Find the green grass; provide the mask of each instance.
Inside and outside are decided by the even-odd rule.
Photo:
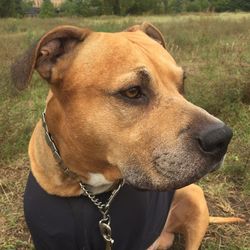
[[[30,87],[26,90],[19,93],[11,86],[9,72],[11,62],[45,32],[58,25],[65,24],[71,24],[91,28],[98,31],[119,31],[135,23],[139,23],[145,20],[154,23],[163,33],[167,43],[167,47],[178,63],[186,69],[188,77],[186,84],[187,98],[220,118],[233,128],[234,136],[223,168],[217,172],[205,178],[201,182],[206,194],[211,212],[215,215],[240,215],[249,218],[250,197],[250,171],[250,72],[250,14],[245,13],[231,14],[223,14],[134,17],[119,18],[115,17],[82,18],[28,19],[0,19],[0,102],[1,108],[0,119],[0,225],[0,249],[33,249],[22,215],[22,195],[29,164],[26,155],[28,142],[34,126],[44,107],[48,86],[35,74]],[[205,238],[202,249],[250,249],[249,225],[234,225],[220,226],[212,225]],[[177,240],[174,249],[182,249],[181,240]]]

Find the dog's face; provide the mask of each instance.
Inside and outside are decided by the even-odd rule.
[[[129,183],[139,188],[164,190],[174,188],[179,188],[195,181],[218,166],[222,160],[231,137],[231,132],[223,123],[200,108],[187,101],[183,96],[184,82],[184,73],[164,47],[164,41],[159,31],[149,24],[130,28],[127,32],[113,33],[96,33],[87,31],[77,40],[71,37],[63,40],[55,35],[40,44],[36,51],[35,67],[42,77],[50,82],[53,95],[48,101],[47,112],[48,127],[58,146],[63,159],[68,166],[80,174],[85,172],[100,173],[104,175],[107,180],[114,181],[122,177]]]

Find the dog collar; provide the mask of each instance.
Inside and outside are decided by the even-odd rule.
[[[110,223],[110,219],[109,210],[111,203],[121,188],[124,184],[124,180],[123,180],[119,182],[119,184],[113,190],[109,198],[106,203],[101,202],[96,195],[95,195],[88,190],[87,185],[80,181],[79,182],[80,187],[83,192],[83,195],[87,196],[91,201],[99,210],[102,215],[102,218],[99,222],[99,226],[100,230],[102,236],[105,241],[106,247],[107,250],[111,250],[114,243],[114,239],[112,237],[112,233]],[[73,172],[66,166],[65,165],[61,157],[58,149],[55,143],[53,138],[50,133],[46,122],[46,117],[45,110],[42,114],[42,125],[45,131],[45,137],[46,141],[52,152],[54,157],[58,164],[62,169],[65,174],[69,176],[74,178],[77,177],[77,174]]]
[[[105,242],[105,249],[107,250],[111,250],[114,243],[114,239],[112,237],[112,232],[110,223],[111,219],[109,214],[109,210],[111,203],[121,188],[124,184],[124,180],[122,180],[114,190],[113,190],[106,203],[104,203],[98,199],[98,197],[94,195],[86,188],[85,184],[80,181],[80,186],[83,192],[83,194],[87,196],[91,201],[98,209],[102,215],[102,217],[100,221],[99,222],[99,226],[101,234]]]
[[[77,176],[77,174],[71,171],[64,163],[61,157],[58,149],[54,141],[54,140],[49,131],[48,128],[46,121],[46,116],[45,112],[46,111],[42,112],[42,125],[45,131],[45,139],[53,154],[54,158],[58,164],[61,168],[64,173],[68,176],[72,178],[76,178]]]
[[[80,178],[79,177],[79,175],[74,172],[67,167],[63,161],[63,160],[53,138],[49,131],[46,120],[46,108],[44,112],[42,112],[42,125],[44,129],[45,133],[45,139],[53,154],[54,158],[65,175],[74,179]],[[108,189],[103,191],[103,192],[107,192],[116,189],[119,185],[119,183],[114,183],[114,184],[107,188]],[[91,189],[91,186],[87,184],[84,184],[86,188]],[[83,184],[82,181],[81,183]]]

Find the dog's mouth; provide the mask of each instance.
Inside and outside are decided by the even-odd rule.
[[[143,163],[137,165],[137,168],[132,167],[131,171],[125,171],[125,178],[132,184],[140,188],[146,189],[161,190],[177,189],[195,182],[207,174],[216,170],[220,167],[223,161],[227,148],[232,136],[231,130],[223,124],[218,124],[211,126],[200,132],[195,136],[182,136],[174,146],[169,145],[164,147],[164,145],[156,148],[152,153],[152,157],[149,161],[142,159],[146,165],[144,168],[140,167]],[[138,164],[140,161],[138,158]]]
[[[119,164],[116,164],[121,171],[123,177],[127,183],[141,189],[156,190],[169,190],[181,188],[197,181],[207,174],[214,171],[220,167],[232,136],[231,130],[222,123],[221,122],[208,126],[201,130],[194,128],[180,134],[173,139],[175,140],[170,140],[168,134],[164,134],[147,141],[150,142],[144,147],[133,148],[134,150],[132,153],[123,151],[123,156],[121,161],[119,158]]]
[[[213,161],[207,162],[204,160],[199,159],[199,164],[197,159],[190,163],[187,163],[187,161],[179,162],[172,162],[169,164],[166,162],[162,165],[155,166],[149,169],[141,168],[140,166],[136,167],[135,165],[125,168],[123,172],[123,176],[126,183],[135,187],[142,190],[152,190],[163,191],[177,189],[181,188],[188,185],[196,182],[209,173],[215,171],[222,165],[224,157],[217,161]]]
[[[223,165],[226,155],[224,155],[224,157],[217,163],[216,163],[210,167],[211,170],[210,171],[211,173],[216,171]]]

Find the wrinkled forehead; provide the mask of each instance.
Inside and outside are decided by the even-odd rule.
[[[125,36],[137,49],[146,57],[151,69],[161,78],[163,79],[166,77],[170,79],[174,82],[179,82],[183,77],[183,69],[177,65],[174,59],[167,50],[156,41],[149,37],[143,32],[138,31],[136,32],[123,32],[123,36]]]
[[[162,78],[166,77],[176,82],[182,78],[183,71],[176,63],[172,56],[157,42],[139,30],[135,32],[103,33],[92,33],[82,45],[78,49],[74,64],[80,70],[86,70],[85,77],[89,74],[93,80],[94,71],[98,71],[98,79],[100,82],[100,76],[105,82],[107,76],[110,80],[114,76],[126,74],[130,72],[133,72],[137,69],[143,69],[148,70],[150,74]]]

